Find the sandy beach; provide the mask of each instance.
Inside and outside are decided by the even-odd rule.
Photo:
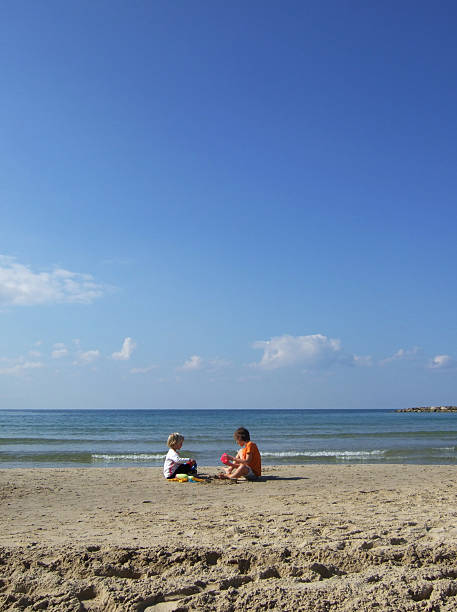
[[[165,481],[159,468],[20,469],[0,470],[0,610],[100,611],[271,610],[349,611],[372,610],[390,611],[457,610],[457,467],[406,465],[315,465],[311,466],[268,466],[258,482],[209,480],[204,483],[180,483]],[[217,473],[216,467],[201,470],[210,477]]]

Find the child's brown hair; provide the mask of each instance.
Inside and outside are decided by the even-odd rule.
[[[240,440],[246,442],[250,441],[250,435],[248,430],[242,427],[240,427],[235,431],[234,436],[235,440]]]

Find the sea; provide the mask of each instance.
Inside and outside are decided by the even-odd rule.
[[[235,410],[133,410],[0,410],[0,468],[71,467],[99,467],[162,466],[166,450],[166,439],[171,432],[180,432],[186,437],[180,456],[194,458],[201,466],[218,466],[222,452],[234,453],[238,448],[233,439],[233,432],[240,426],[247,428],[260,449],[263,464],[297,465],[366,463],[450,464],[457,464],[457,413],[398,413],[393,410],[303,410],[288,409],[266,410],[257,409]]]

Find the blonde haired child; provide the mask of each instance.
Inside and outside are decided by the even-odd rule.
[[[169,449],[166,456],[163,469],[164,477],[168,479],[174,478],[178,474],[195,474],[197,471],[197,465],[194,459],[189,459],[191,460],[181,458],[178,451],[181,449],[184,439],[182,434],[176,432],[168,435],[167,445]]]

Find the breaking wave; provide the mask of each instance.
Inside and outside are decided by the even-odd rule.
[[[155,453],[151,454],[139,453],[111,454],[107,453],[105,454],[92,454],[92,460],[97,461],[135,461],[139,462],[146,461],[163,461],[166,455],[162,453]]]
[[[361,451],[348,451],[326,450],[320,451],[293,451],[261,452],[261,457],[293,458],[292,457],[300,458],[313,457],[337,457],[344,458],[361,457],[377,455],[383,455],[385,451],[381,450]]]

